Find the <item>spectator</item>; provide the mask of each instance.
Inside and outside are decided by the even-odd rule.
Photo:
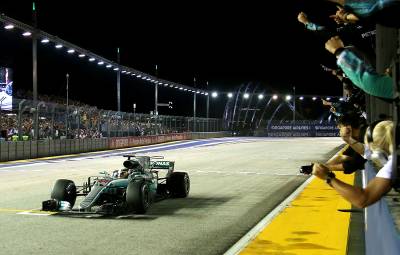
[[[363,144],[364,140],[364,135],[367,127],[365,119],[354,113],[354,114],[345,115],[339,118],[337,122],[340,131],[340,135],[342,139],[346,142],[346,146],[334,156],[330,159],[323,165],[331,171],[342,171],[346,174],[350,174],[358,170],[363,169],[366,161],[363,157],[364,153],[364,148]]]
[[[299,22],[303,23],[308,30],[313,31],[318,35],[319,35],[324,42],[333,37],[338,35],[346,41],[351,41],[356,47],[364,52],[364,56],[370,60],[371,62],[375,62],[375,34],[376,36],[375,24],[370,24],[356,25],[349,23],[344,23],[338,27],[338,25],[332,26],[329,24],[325,25],[321,25],[310,21],[306,14],[304,12],[300,12],[297,17]],[[341,81],[343,79],[339,72],[338,77]],[[332,69],[332,74],[337,75],[336,71]]]
[[[298,15],[298,21],[303,24],[304,24],[307,29],[311,31],[323,31],[327,29],[326,26],[319,25],[310,21],[306,14],[304,12],[300,12]]]
[[[399,17],[400,11],[400,0],[362,0],[364,1],[356,0],[329,0],[339,4],[338,9],[335,14],[330,16],[338,23],[360,23],[358,22],[380,24],[387,26],[394,27],[400,27],[400,21]]]
[[[393,136],[393,121],[381,121],[372,123],[368,128],[364,139],[369,148],[372,152],[372,154],[376,154],[380,153],[384,155],[387,160],[382,168],[378,172],[375,178],[370,181],[365,188],[356,187],[345,183],[336,178],[334,174],[327,167],[322,164],[314,164],[313,169],[313,174],[319,178],[324,180],[342,196],[351,203],[357,207],[364,208],[376,202],[380,199],[391,189],[392,181],[395,177],[392,172]]]
[[[76,101],[70,100],[70,111],[67,113],[65,108],[65,99],[57,97],[44,95],[39,95],[39,100],[45,102],[46,107],[42,108],[39,114],[38,133],[40,139],[54,139],[77,138],[83,139],[88,138],[101,138],[109,132],[111,136],[145,135],[179,132],[176,130],[168,130],[160,123],[154,124],[150,118],[145,119],[141,117],[134,120],[127,114],[112,114],[110,110],[107,114],[103,113],[95,107],[92,107]],[[34,136],[33,127],[33,120],[36,116],[28,110],[21,113],[21,123],[18,123],[17,114],[0,112],[0,128],[1,134],[0,139],[10,141],[17,136],[19,140],[26,140]],[[16,91],[15,98],[26,98],[32,96],[30,92]],[[66,116],[68,114],[68,136],[67,138]],[[33,107],[32,103],[28,101],[23,105]],[[59,105],[51,102],[56,102],[64,105]]]
[[[324,99],[322,104],[331,106],[331,110],[336,116],[340,116],[347,113],[354,112],[354,110],[359,111],[361,114],[365,112],[365,93],[357,87],[352,85],[352,83],[340,69],[336,70],[327,67],[323,65],[321,65],[324,71],[326,71],[332,74],[342,82],[344,93],[344,99],[337,102],[326,102]]]
[[[378,74],[370,63],[367,62],[360,53],[356,51],[354,47],[345,47],[341,39],[337,35],[326,42],[325,47],[329,52],[336,55],[338,65],[352,82],[358,87],[368,94],[379,97],[389,99],[393,99],[394,95],[392,85],[393,81],[391,77],[385,74]]]

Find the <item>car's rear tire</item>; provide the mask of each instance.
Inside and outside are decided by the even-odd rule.
[[[167,180],[167,185],[168,189],[172,196],[172,197],[183,198],[188,196],[190,189],[190,180],[189,175],[185,172],[173,172],[169,177]]]
[[[168,192],[167,185],[163,183],[164,184],[159,184],[157,185],[157,189],[156,193],[161,196],[165,196],[167,193]]]
[[[127,187],[126,194],[126,200],[128,208],[128,210],[133,211],[137,213],[143,214],[147,211],[150,206],[151,202],[151,198],[150,189],[148,185],[145,181],[141,180],[143,181],[138,181],[130,182]]]
[[[72,209],[76,201],[77,193],[76,187],[73,181],[65,179],[58,179],[55,184],[51,194],[51,198],[60,201],[66,201],[70,203]]]

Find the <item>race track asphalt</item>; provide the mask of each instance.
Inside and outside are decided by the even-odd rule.
[[[187,171],[191,179],[191,190],[188,198],[164,200],[153,205],[146,215],[130,215],[119,217],[86,217],[46,216],[24,212],[41,207],[41,201],[48,199],[54,182],[60,178],[72,179],[78,186],[90,175],[96,175],[99,171],[121,169],[123,158],[116,154],[109,153],[60,159],[50,159],[18,164],[0,164],[0,254],[163,254],[222,254],[228,249],[262,218],[297,188],[307,177],[298,174],[299,166],[326,159],[341,142],[339,138],[284,138],[280,139],[262,138],[239,138],[235,139],[214,139],[199,143],[192,143],[163,151],[162,146],[152,146],[159,148],[157,152],[146,152],[151,155],[164,155],[166,160],[175,160],[175,170]]]

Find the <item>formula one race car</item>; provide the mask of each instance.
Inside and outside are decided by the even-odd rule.
[[[54,211],[84,213],[113,214],[120,214],[133,212],[141,214],[145,213],[152,203],[158,200],[173,197],[178,197],[183,198],[188,196],[190,188],[190,182],[189,175],[185,172],[174,172],[174,161],[155,161],[164,158],[161,156],[154,157],[146,156],[124,155],[128,159],[123,162],[124,169],[119,170],[115,170],[111,175],[107,172],[100,172],[101,176],[90,176],[87,181],[81,186],[76,186],[72,180],[62,179],[57,180],[51,194],[51,200],[42,201],[42,210],[47,211]],[[77,196],[85,196],[77,209],[73,209]],[[165,177],[159,177],[159,170],[167,170]]]

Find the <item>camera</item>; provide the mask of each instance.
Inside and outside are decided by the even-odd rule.
[[[309,175],[312,173],[313,165],[315,164],[310,164],[312,165],[305,165],[300,167],[300,173],[304,174]]]

